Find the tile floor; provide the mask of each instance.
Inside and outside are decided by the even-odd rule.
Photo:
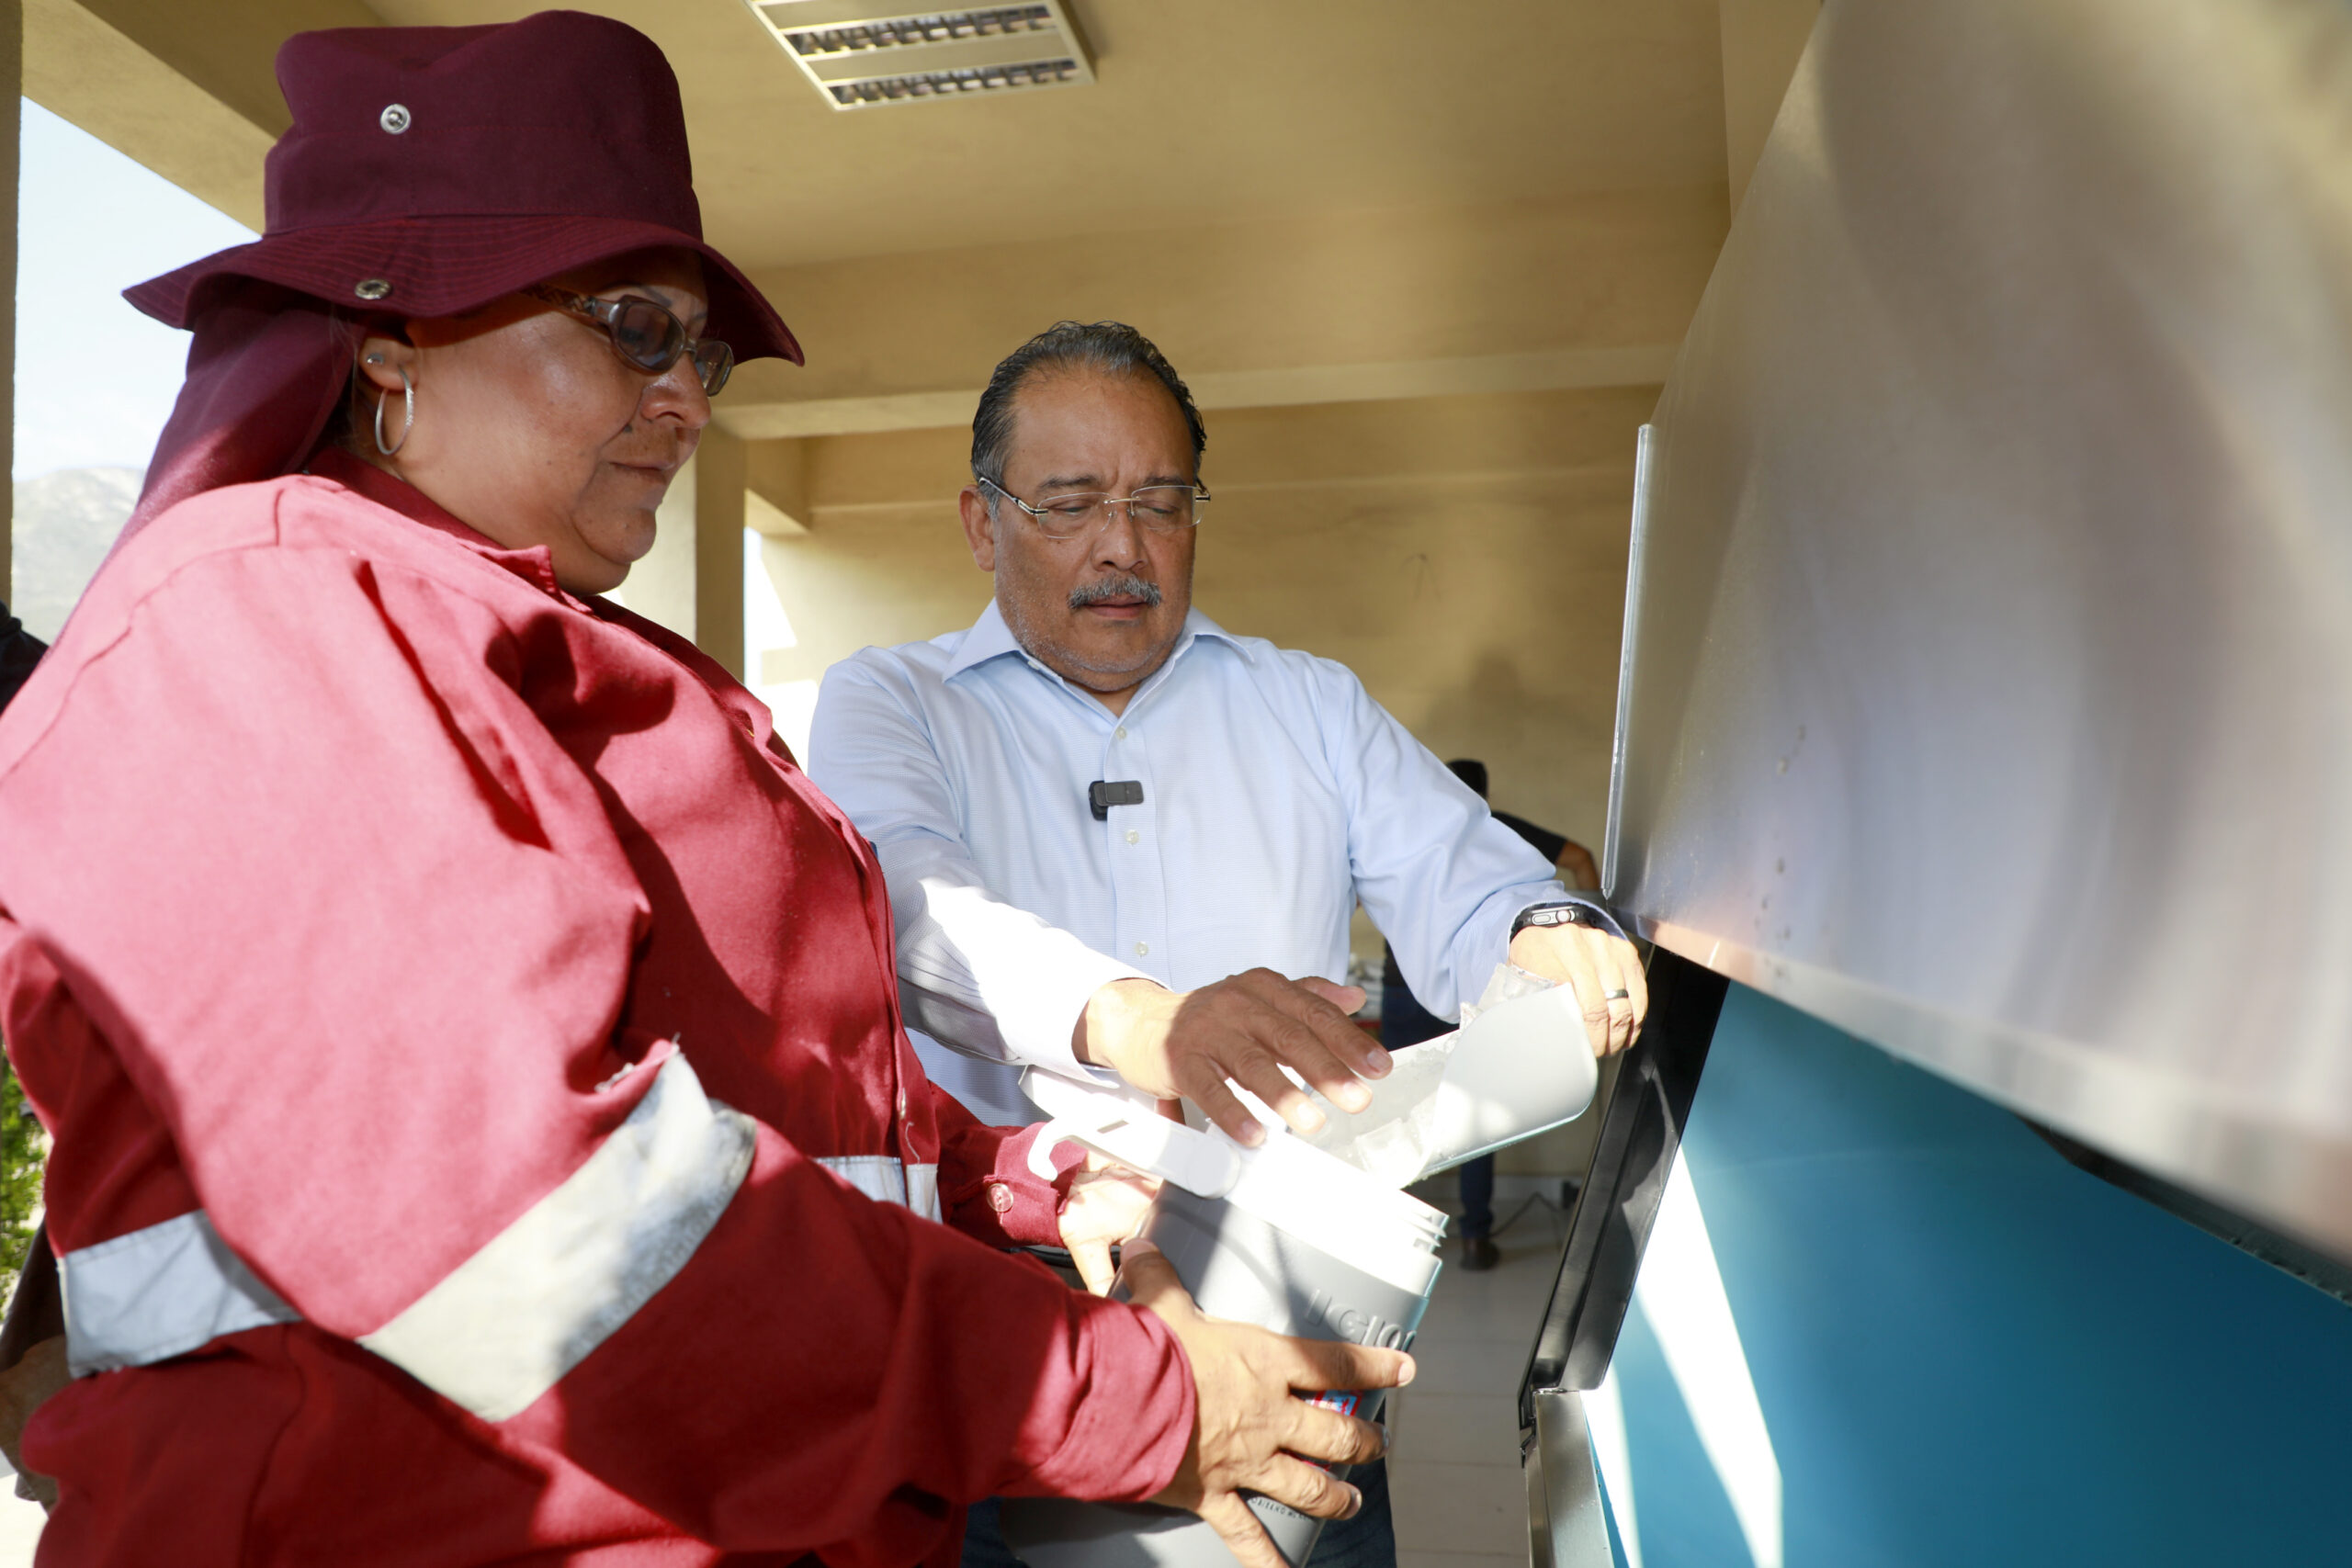
[[[1553,1278],[1565,1229],[1556,1210],[1536,1202],[1498,1237],[1502,1266],[1485,1274],[1462,1271],[1453,1244],[1415,1347],[1417,1381],[1396,1398],[1392,1417],[1391,1491],[1400,1568],[1512,1568],[1529,1562],[1529,1538],[1515,1407],[1516,1391]],[[1451,1179],[1439,1179],[1416,1194],[1443,1208],[1454,1206]],[[1508,1218],[1521,1200],[1498,1194],[1498,1218]]]
[[[15,1475],[4,1460],[0,1460],[0,1568],[30,1568],[45,1515],[40,1504],[17,1498],[14,1494]]]

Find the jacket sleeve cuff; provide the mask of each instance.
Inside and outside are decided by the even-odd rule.
[[[1015,1129],[980,1125],[964,1113],[964,1125],[952,1125],[943,1107],[940,1188],[943,1218],[953,1227],[995,1248],[1059,1245],[1058,1210],[1071,1174],[1083,1163],[1083,1150],[1075,1144],[1065,1143],[1054,1155],[1055,1182],[1043,1181],[1031,1172],[1026,1161],[1044,1124]]]
[[[1032,1418],[1035,1429],[1024,1430],[1018,1452],[1037,1457],[1002,1478],[998,1490],[1003,1495],[1057,1495],[1112,1502],[1140,1502],[1155,1496],[1172,1481],[1193,1440],[1197,1398],[1188,1359],[1171,1332],[1157,1316],[1136,1307],[1071,1292],[1070,1376],[1088,1394],[1071,1406]]]

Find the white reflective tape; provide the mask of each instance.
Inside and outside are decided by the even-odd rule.
[[[390,1322],[356,1341],[485,1421],[503,1421],[525,1410],[589,1355],[682,1269],[718,1221],[751,1168],[756,1130],[752,1119],[708,1099],[683,1055],[664,1062],[644,1100],[577,1171]]]
[[[816,1161],[871,1200],[905,1205],[907,1201],[906,1170],[900,1159],[888,1156],[820,1156]]]
[[[199,1210],[93,1246],[64,1253],[59,1259],[71,1374],[77,1377],[159,1361],[191,1351],[225,1334],[300,1320],[300,1314],[259,1280],[220,1237],[207,1214]]]
[[[820,1156],[816,1161],[871,1200],[905,1206],[919,1216],[935,1221],[942,1217],[938,1198],[937,1165],[931,1163],[905,1166],[897,1156]]]

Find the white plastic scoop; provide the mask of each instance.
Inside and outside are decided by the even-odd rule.
[[[1597,1087],[1598,1068],[1571,987],[1552,987],[1496,1003],[1479,1011],[1464,1028],[1399,1051],[1389,1077],[1366,1082],[1373,1101],[1363,1112],[1350,1113],[1315,1094],[1328,1123],[1306,1142],[1398,1187],[1573,1120],[1589,1106]]]

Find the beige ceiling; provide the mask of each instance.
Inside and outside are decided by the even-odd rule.
[[[858,256],[1038,240],[1058,230],[1151,235],[1176,227],[1375,209],[1443,206],[1643,187],[1711,186],[1726,178],[1718,0],[1075,0],[1073,9],[1097,56],[1099,85],[842,113],[830,109],[741,0],[625,0],[591,7],[632,22],[664,47],[682,81],[708,232],[743,265],[766,268]],[[465,0],[376,0],[372,9],[395,24],[505,20],[539,7]]]
[[[721,417],[745,439],[953,424],[1004,348],[1060,316],[1118,316],[1153,332],[1219,408],[1645,384],[1662,378],[1722,241],[1729,209],[1814,17],[1816,0],[1069,0],[1093,49],[1097,84],[839,113],[821,98],[743,0],[617,0],[600,7],[652,35],[681,77],[708,235],[777,300],[810,351],[809,367],[749,366]],[[492,23],[528,14],[527,0],[24,0],[26,93],[244,221],[259,226],[262,152],[287,121],[269,62],[289,32],[322,26]]]

